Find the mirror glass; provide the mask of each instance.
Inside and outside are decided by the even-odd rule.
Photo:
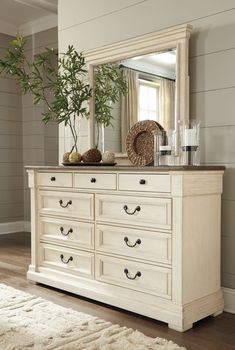
[[[165,130],[170,130],[175,128],[175,107],[176,85],[176,48],[168,50],[130,58],[109,64],[119,70],[118,74],[122,76],[127,85],[127,90],[124,94],[119,92],[115,102],[109,102],[109,106],[112,114],[111,123],[108,127],[100,126],[99,128],[95,125],[95,142],[100,150],[109,150],[116,153],[125,153],[125,141],[128,131],[136,122],[144,120],[154,120],[161,124]],[[96,74],[96,67],[93,72]],[[97,134],[99,136],[97,141]]]

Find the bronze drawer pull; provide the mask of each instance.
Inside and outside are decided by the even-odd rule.
[[[62,227],[60,227],[60,231],[62,235],[67,236],[71,233],[73,233],[73,229],[71,227],[67,232],[67,233],[64,232],[64,228]]]
[[[123,208],[128,215],[134,215],[135,213],[140,211],[141,209],[140,205],[139,207],[138,205],[133,212],[128,212],[128,206],[126,205],[124,205]]]
[[[92,183],[96,183],[96,178],[91,178],[90,182]]]
[[[73,257],[71,255],[66,262],[64,259],[64,255],[62,254],[61,253],[60,258],[62,262],[62,263],[67,264],[71,261],[73,261]]]
[[[141,277],[141,272],[139,271],[137,271],[134,277],[130,277],[129,274],[129,272],[127,268],[126,269],[125,267],[124,272],[127,278],[131,280],[135,280],[137,277]]]
[[[72,204],[72,202],[73,201],[69,200],[66,205],[63,205],[63,200],[59,200],[59,203],[62,208],[64,208],[69,207],[67,206]]]
[[[136,246],[136,245],[140,245],[141,243],[141,239],[137,239],[135,243],[132,245],[128,243],[129,241],[128,237],[124,237],[124,240],[127,246],[132,248]]]
[[[143,185],[146,184],[146,180],[144,179],[140,179],[139,184]]]
[[[56,178],[55,177],[51,177],[50,181],[51,180],[52,181],[56,181]]]

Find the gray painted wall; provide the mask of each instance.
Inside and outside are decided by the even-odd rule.
[[[47,125],[43,125],[41,114],[44,110],[44,105],[34,106],[33,103],[32,95],[26,95],[22,97],[22,112],[23,134],[23,165],[58,165],[58,125],[55,123],[50,123]],[[26,53],[29,59],[33,57],[33,56],[44,52],[46,47],[57,49],[58,47],[58,28],[53,28],[51,29],[37,33],[32,36],[28,37],[27,48]],[[24,170],[24,221],[30,221],[30,197],[26,172]]]
[[[190,46],[191,105],[190,112],[191,117],[195,117],[202,120],[201,146],[202,154],[202,163],[213,164],[223,164],[227,166],[224,181],[224,190],[222,208],[222,285],[231,288],[235,288],[235,256],[234,252],[235,242],[235,122],[234,114],[235,110],[235,17],[234,0],[176,0],[95,0],[70,0],[69,7],[65,1],[59,0],[59,43],[60,51],[64,50],[68,44],[73,44],[77,49],[84,50],[91,49],[182,23],[191,23],[194,28]],[[62,136],[59,142],[63,143]]]
[[[45,126],[41,120],[41,116],[44,106],[34,107],[31,95],[22,96],[14,79],[0,75],[0,80],[0,224],[17,221],[30,220],[30,206],[27,176],[24,166],[29,165],[58,164],[58,125],[54,123]],[[28,58],[39,53],[43,52],[45,47],[52,47],[57,49],[58,43],[58,32],[57,28],[53,28],[29,37],[26,47],[26,53]],[[0,57],[4,57],[9,42],[13,37],[4,34],[0,34]]]
[[[0,223],[24,220],[23,219],[24,215],[23,194],[23,165],[22,138],[22,122],[21,105],[22,107],[21,97],[16,82],[8,77],[0,76]],[[5,55],[5,51],[8,46],[9,41],[12,40],[12,37],[4,34],[0,34],[0,55],[1,59]]]

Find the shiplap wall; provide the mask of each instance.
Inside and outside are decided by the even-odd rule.
[[[8,223],[13,222],[22,223],[30,220],[30,208],[29,193],[26,173],[24,167],[26,165],[41,165],[58,164],[58,124],[52,123],[46,126],[42,123],[41,116],[44,106],[34,107],[31,95],[22,96],[15,80],[11,78],[1,75],[0,78],[0,225],[4,223],[0,232],[3,233],[8,230]],[[46,47],[58,49],[58,27],[37,33],[27,38],[26,50],[26,54],[28,58],[44,51]],[[6,53],[6,49],[13,37],[0,33],[0,57],[4,57]],[[13,226],[13,230],[23,229],[23,225]]]
[[[235,190],[235,38],[235,0],[229,0],[131,0],[85,0],[70,0],[68,5],[67,1],[59,0],[59,45],[60,51],[64,51],[68,44],[73,44],[78,50],[86,50],[96,48],[143,34],[162,29],[175,25],[185,23],[191,23],[194,27],[190,45],[191,106],[190,116],[202,120],[201,145],[201,157],[202,163],[213,164],[223,164],[227,166],[224,181],[224,190],[222,208],[222,253],[223,285],[230,288],[235,288]],[[62,130],[60,130],[60,150],[64,143]]]
[[[8,77],[1,75],[0,78],[0,223],[22,221],[24,216],[23,193],[23,171],[22,132],[21,97],[16,82]],[[4,34],[0,34],[0,58],[4,57],[10,40],[12,40],[12,37]]]
[[[22,110],[23,132],[23,165],[58,165],[58,125],[55,123],[49,123],[48,125],[44,125],[41,114],[44,110],[44,105],[34,106],[32,96],[28,94],[22,97]],[[48,30],[37,33],[27,38],[26,50],[26,54],[29,59],[38,54],[44,52],[46,47],[53,48],[57,50],[58,46],[58,28],[53,28]],[[28,181],[26,172],[24,170],[24,221],[30,221],[30,198],[28,186]]]

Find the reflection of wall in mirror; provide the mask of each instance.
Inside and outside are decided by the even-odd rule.
[[[108,150],[115,153],[119,153],[122,151],[121,148],[121,119],[120,100],[113,104],[112,105],[112,124],[105,128],[101,127],[100,132],[100,136],[98,145],[98,149],[99,149],[103,152],[106,150]]]

